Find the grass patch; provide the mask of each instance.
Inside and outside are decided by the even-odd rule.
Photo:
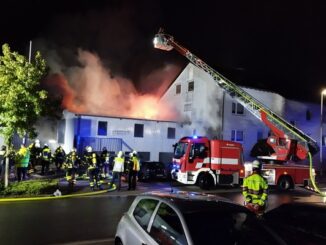
[[[5,197],[10,196],[29,197],[41,195],[46,194],[51,194],[57,189],[58,185],[58,179],[44,179],[40,180],[30,180],[19,182],[10,183],[6,189],[4,188],[3,184],[0,184],[0,196]]]

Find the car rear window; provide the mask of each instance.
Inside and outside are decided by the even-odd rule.
[[[133,215],[135,218],[137,222],[142,228],[146,230],[151,216],[155,208],[158,203],[158,200],[152,199],[141,199],[138,203],[134,210]]]

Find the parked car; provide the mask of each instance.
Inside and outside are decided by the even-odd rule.
[[[150,192],[136,197],[129,209],[121,219],[118,225],[115,237],[115,244],[123,245],[134,244],[200,244],[263,244],[285,244],[281,238],[275,233],[264,225],[262,221],[246,208],[221,197],[197,193],[181,192],[170,193],[154,192]]]
[[[168,172],[164,164],[165,163],[152,161],[153,162],[142,162],[141,165],[140,170],[138,174],[138,177],[139,181],[153,180],[158,179],[165,180],[169,177]]]

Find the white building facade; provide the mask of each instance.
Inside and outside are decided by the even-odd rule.
[[[125,152],[137,151],[143,161],[161,161],[167,163],[172,160],[173,145],[183,134],[181,124],[171,121],[163,121],[140,119],[117,117],[108,117],[102,116],[77,114],[65,111],[63,119],[58,127],[58,139],[57,143],[63,145],[65,150],[70,151],[74,146],[81,153],[86,146],[92,146],[93,150],[100,151],[105,147],[112,153],[116,153],[121,150]]]
[[[217,86],[213,78],[204,71],[189,63],[167,90],[161,99],[162,103],[167,103],[172,102],[180,115],[180,121],[184,126],[184,130],[185,136],[196,135],[206,136],[213,138],[236,141],[243,144],[245,160],[253,160],[250,156],[250,152],[255,143],[260,139],[268,138],[270,131],[266,126],[229,95],[224,92],[221,88]],[[318,142],[319,138],[320,118],[317,112],[320,108],[319,105],[288,100],[276,93],[249,88],[241,87],[247,92],[263,104],[274,112],[293,124]],[[314,156],[314,166],[318,168],[320,164],[317,155]]]

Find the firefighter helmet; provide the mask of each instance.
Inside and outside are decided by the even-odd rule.
[[[87,146],[86,149],[86,150],[88,153],[92,152],[92,147],[91,146]]]
[[[123,152],[121,151],[119,151],[117,155],[120,159],[123,155]]]
[[[260,161],[256,160],[254,160],[252,164],[253,169],[260,169],[261,168],[261,164]]]

